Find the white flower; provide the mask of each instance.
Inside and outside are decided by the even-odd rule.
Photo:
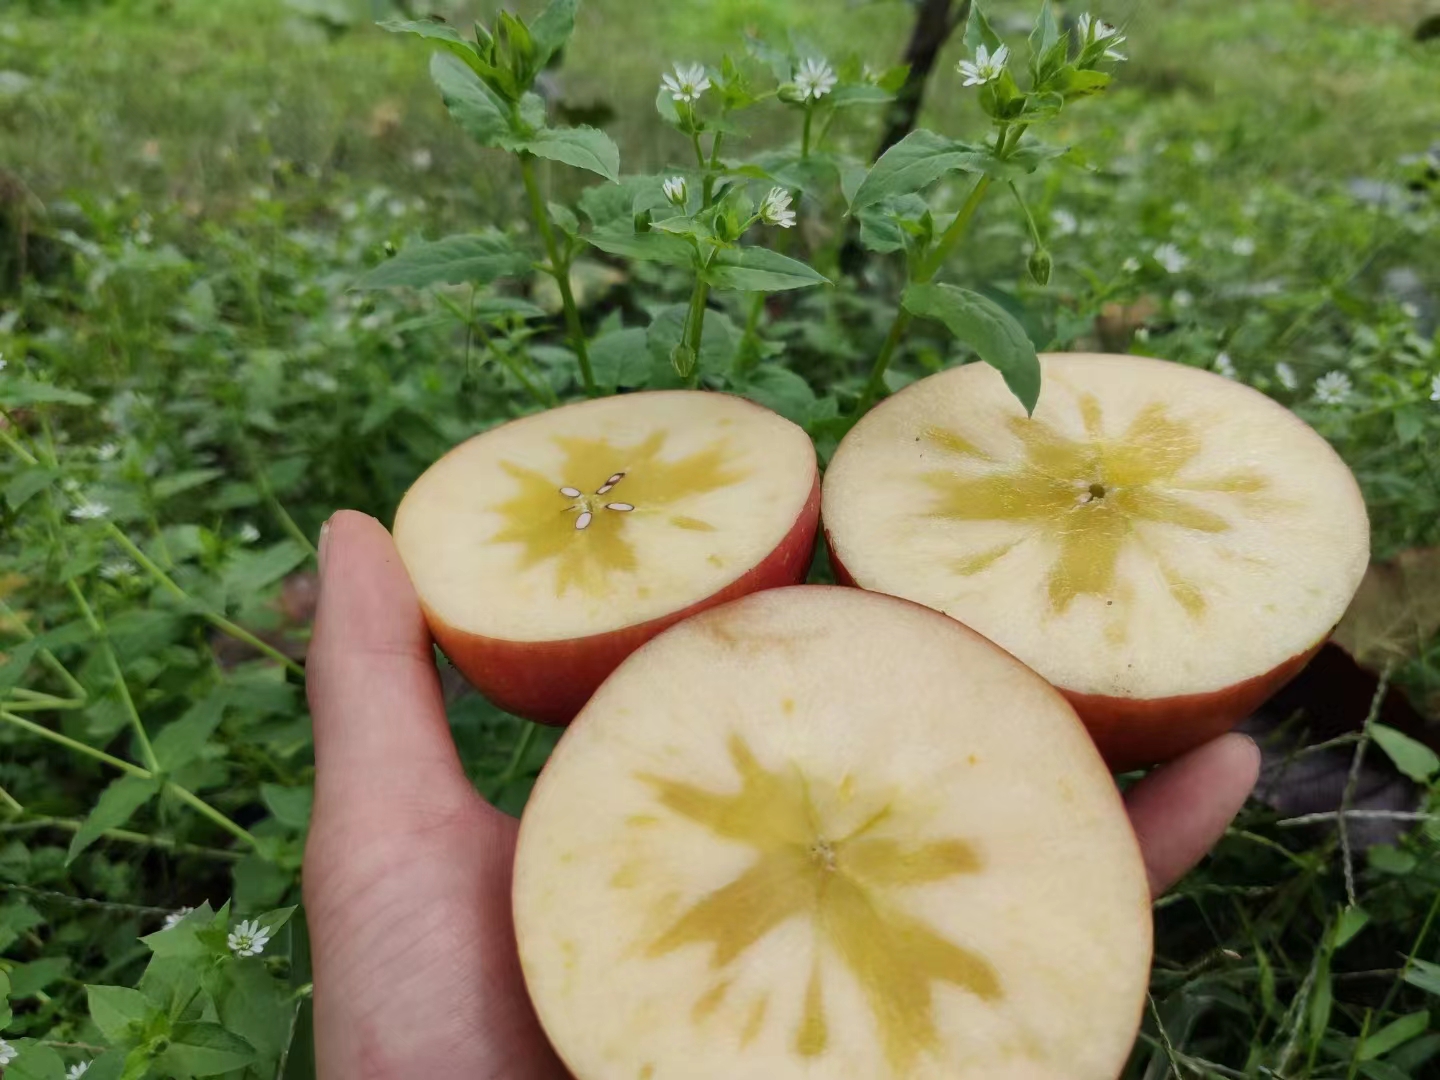
[[[1126,259],[1123,263],[1121,268],[1123,272],[1133,274],[1140,270],[1141,264],[1139,259],[1133,256]]]
[[[1430,385],[1430,400],[1434,402],[1440,402],[1440,373],[1432,377]]]
[[[239,529],[237,535],[241,543],[248,544],[253,543],[260,538],[260,532],[256,526],[246,521]]]
[[[417,171],[428,171],[431,167],[433,163],[433,155],[430,149],[421,147],[413,151],[410,157],[410,163],[413,169]]]
[[[673,75],[667,72],[662,79],[663,88],[669,92],[676,102],[694,103],[712,85],[706,73],[704,66],[700,64],[686,65],[675,63]]]
[[[1177,274],[1183,271],[1189,264],[1189,259],[1174,243],[1166,243],[1157,247],[1153,253],[1153,257],[1168,273]]]
[[[162,931],[172,930],[177,926],[190,914],[195,910],[190,906],[184,906],[172,912],[165,917]]]
[[[270,939],[270,931],[253,920],[243,920],[228,934],[227,943],[232,952],[241,957],[259,956]]]
[[[7,363],[4,358],[3,354],[0,354],[0,372],[3,372],[7,366]]]
[[[120,447],[116,444],[112,442],[108,442],[98,447],[96,453],[100,461],[107,462],[112,460],[117,457],[120,451]]]
[[[1193,294],[1189,290],[1181,289],[1174,292],[1172,296],[1172,302],[1176,307],[1187,308],[1193,304],[1194,300]]]
[[[1008,46],[1001,45],[992,56],[984,44],[977,46],[974,62],[962,60],[957,65],[957,71],[966,77],[963,86],[983,85],[999,79],[1005,72],[1009,54]]]
[[[1399,306],[1402,313],[1412,320],[1418,319],[1421,313],[1419,306],[1412,302],[1406,301]]]
[[[668,201],[678,207],[684,207],[688,198],[688,189],[685,177],[675,176],[665,180],[662,186],[664,194]]]
[[[3,1039],[0,1039],[0,1067],[4,1067],[12,1062],[19,1056],[19,1052],[10,1044]]]
[[[1256,243],[1253,238],[1246,236],[1242,236],[1236,238],[1231,245],[1231,251],[1238,256],[1249,257],[1255,253],[1256,249]]]
[[[1276,378],[1284,389],[1294,391],[1298,386],[1298,379],[1293,368],[1289,363],[1282,361],[1275,364]]]
[[[778,186],[771,189],[761,204],[760,211],[761,219],[767,224],[788,228],[794,227],[796,220],[796,212],[790,209],[792,198],[787,190]]]
[[[1062,207],[1052,212],[1051,217],[1057,235],[1064,236],[1073,234],[1078,231],[1079,223],[1074,214]]]
[[[1229,379],[1234,379],[1238,376],[1232,359],[1228,353],[1222,351],[1216,357],[1214,363],[1214,368],[1216,372]]]
[[[1207,164],[1213,161],[1215,156],[1213,148],[1207,143],[1202,141],[1198,141],[1192,144],[1191,151],[1193,160],[1198,163],[1203,164]]]
[[[1126,39],[1116,27],[1087,13],[1080,16],[1077,21],[1077,27],[1083,48],[1099,42],[1106,43],[1105,59],[1122,61],[1127,58],[1116,50]]]
[[[794,83],[802,100],[817,100],[829,92],[836,84],[837,78],[833,70],[825,59],[806,58],[794,75]]]
[[[83,1062],[72,1066],[68,1069],[65,1075],[66,1080],[78,1080],[88,1072],[90,1066],[90,1062]]]
[[[107,504],[82,500],[79,505],[72,509],[69,516],[73,519],[78,521],[102,519],[108,515],[109,509]]]
[[[123,578],[132,576],[137,572],[134,564],[128,560],[121,559],[107,562],[100,566],[99,573],[103,579],[113,581]]]
[[[1338,371],[1331,371],[1318,379],[1314,385],[1314,395],[1316,400],[1325,405],[1339,405],[1346,401],[1352,390],[1351,380],[1345,373]]]

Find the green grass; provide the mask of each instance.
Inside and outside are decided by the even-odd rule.
[[[34,469],[0,447],[0,652],[23,656],[23,634],[36,632],[88,690],[85,707],[23,713],[66,737],[132,760],[125,702],[64,581],[76,580],[104,620],[137,710],[151,734],[224,699],[224,720],[172,777],[261,838],[263,857],[172,798],[154,802],[67,867],[65,848],[112,776],[101,763],[0,723],[0,969],[28,979],[6,1034],[95,1043],[82,985],[135,982],[160,912],[209,897],[250,913],[294,901],[312,762],[303,697],[278,666],[237,647],[139,571],[112,532],[64,519],[59,483],[70,480],[203,608],[293,650],[303,646],[305,544],[338,505],[389,516],[408,482],[456,440],[535,405],[500,360],[517,358],[558,397],[575,395],[572,361],[553,322],[491,324],[489,341],[465,334],[433,296],[352,293],[349,286],[392,247],[490,223],[530,237],[511,159],[467,145],[428,85],[425,49],[358,23],[334,39],[277,1],[135,0],[0,10],[0,107],[0,244],[9,259],[22,207],[33,277],[0,298],[0,390],[17,377],[90,395],[92,405],[27,403],[0,395],[17,438],[48,463]],[[1422,192],[1395,208],[1355,200],[1351,180],[1404,186],[1440,125],[1436,48],[1409,41],[1407,23],[1360,4],[1152,2],[1103,5],[1129,31],[1131,60],[1111,93],[1068,111],[1055,137],[1081,148],[1064,166],[1023,186],[1056,258],[1048,288],[1025,279],[1026,234],[1009,200],[987,202],[948,274],[1007,304],[1042,346],[1125,348],[1212,368],[1224,352],[1241,378],[1295,409],[1330,439],[1359,475],[1373,519],[1376,556],[1440,543],[1440,405],[1428,398],[1440,365],[1433,331],[1385,281],[1404,270],[1422,295],[1440,296],[1440,201]],[[1440,831],[1430,824],[1353,859],[1364,924],[1348,913],[1342,854],[1333,828],[1280,826],[1282,812],[1256,803],[1206,864],[1159,905],[1155,1005],[1126,1078],[1201,1077],[1373,1080],[1434,1076],[1440,1057],[1440,1011],[1423,963],[1440,963]],[[686,161],[687,143],[654,121],[659,72],[674,60],[716,61],[748,34],[804,37],[836,60],[859,42],[875,67],[894,60],[909,30],[903,2],[757,0],[656,4],[589,0],[559,78],[567,103],[608,106],[627,173]],[[826,410],[854,401],[894,310],[895,266],[879,259],[866,277],[750,309],[722,296],[707,328],[757,321],[786,407],[833,448]],[[521,724],[471,696],[455,703],[451,718],[467,772],[507,810],[518,811],[554,735],[524,742]],[[615,269],[582,303],[588,328],[644,327],[657,310],[685,299],[687,282],[643,264]],[[984,117],[950,71],[964,49],[957,40],[944,52],[921,122],[947,133],[980,135]],[[1432,635],[1409,645],[1394,675],[1433,722],[1440,711],[1440,643]],[[832,267],[847,224],[833,199],[782,240],[792,253]],[[965,357],[949,340],[922,329],[895,362],[890,387]],[[744,153],[798,139],[794,113],[758,108]],[[878,118],[859,109],[831,129],[832,145],[867,154]],[[74,690],[39,660],[16,677],[32,695]],[[1343,371],[1354,390],[1342,407],[1315,400],[1314,380]],[[1303,712],[1273,736],[1276,749],[1325,737]],[[586,180],[557,166],[543,171],[553,197],[573,198]],[[1429,1010],[1413,1037],[1385,1050],[1375,1033]],[[1034,5],[1008,1],[991,7],[1009,38]],[[1121,305],[1146,311],[1111,341]],[[1154,257],[1163,244],[1185,256],[1172,272]],[[1434,778],[1415,799],[1439,807]],[[1351,743],[1329,752],[1344,770]],[[941,189],[953,211],[964,191]]]

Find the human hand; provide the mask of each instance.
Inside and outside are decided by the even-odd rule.
[[[542,1035],[523,984],[511,922],[510,891],[517,822],[485,803],[465,777],[449,732],[428,632],[410,581],[386,530],[371,517],[343,511],[331,519],[321,537],[321,596],[307,668],[317,767],[315,809],[305,857],[304,884],[314,966],[316,1050],[319,1080],[562,1080],[567,1074]],[[1143,853],[1152,892],[1158,896],[1197,862],[1220,837],[1256,782],[1260,758],[1253,741],[1229,734],[1152,773],[1128,792],[1126,801]]]

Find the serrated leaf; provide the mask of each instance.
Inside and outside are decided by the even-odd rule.
[[[529,31],[535,51],[535,63],[538,68],[543,68],[554,54],[565,46],[573,32],[578,0],[552,0],[529,25]]]
[[[12,509],[18,510],[34,496],[45,489],[62,475],[59,470],[54,470],[40,466],[30,466],[19,471],[5,487],[5,497]]]
[[[206,742],[220,724],[228,699],[225,687],[219,685],[201,700],[192,704],[180,718],[162,728],[152,740],[153,749],[162,769],[167,772],[174,772],[198,757]]]
[[[34,961],[15,965],[9,972],[10,985],[9,996],[16,1000],[28,999],[42,992],[67,974],[72,962],[66,957],[45,957]]]
[[[153,1007],[141,992],[132,988],[119,986],[87,985],[86,990],[91,1019],[110,1043],[124,1046],[129,1045],[136,1025],[143,1024]]]
[[[978,2],[972,4],[964,36],[965,43],[972,53],[982,44],[993,54],[1003,43],[1001,39],[991,26],[980,5]]]
[[[742,291],[775,292],[831,283],[829,279],[808,265],[767,248],[757,247],[720,249],[704,274],[714,288]]]
[[[652,362],[648,349],[646,330],[629,327],[603,335],[590,342],[589,353],[596,381],[601,388],[612,391],[618,387],[635,388],[644,386],[649,380]]]
[[[531,264],[529,256],[517,250],[505,234],[493,232],[451,236],[435,241],[408,245],[393,257],[376,267],[357,281],[354,287],[364,290],[394,287],[424,288],[442,284],[487,284],[499,278],[521,276],[529,272]]]
[[[184,916],[174,927],[144,936],[140,939],[156,956],[196,958],[212,955],[210,946],[200,939],[200,932],[211,928],[215,925],[217,916],[208,903],[204,903]]]
[[[217,1075],[246,1067],[256,1059],[256,1051],[248,1041],[228,1031],[218,1023],[198,1021],[189,1021],[173,1024],[168,1049],[155,1062],[161,1070],[170,1070],[182,1077],[203,1077]]]
[[[887,150],[874,164],[856,192],[851,205],[852,212],[883,199],[919,192],[952,171],[980,172],[993,162],[994,156],[987,148],[945,137],[925,129],[917,129]]]
[[[630,222],[625,221],[596,230],[584,237],[587,243],[605,252],[629,258],[659,262],[688,268],[694,265],[696,258],[695,249],[690,242],[674,234],[656,231],[637,233]]]
[[[437,53],[432,58],[430,66],[431,77],[451,115],[459,126],[484,146],[513,147],[514,139],[511,127],[509,106],[462,60],[451,54]]]
[[[166,475],[157,480],[152,487],[152,495],[158,501],[163,501],[189,490],[202,486],[224,475],[224,470],[212,468],[202,468]]]
[[[1401,772],[1411,779],[1422,784],[1428,783],[1440,770],[1440,757],[1430,747],[1387,725],[1376,723],[1371,728],[1372,737]]]
[[[903,306],[913,314],[942,321],[957,339],[975,351],[982,359],[1000,372],[1009,388],[1029,413],[1033,413],[1040,391],[1041,373],[1035,346],[1021,325],[999,305],[984,296],[955,286],[939,284],[915,284],[907,288],[902,299]]]
[[[307,559],[310,553],[297,542],[287,539],[269,547],[236,552],[230,559],[222,574],[222,580],[229,595],[249,597],[283,577]]]
[[[0,663],[0,698],[5,695],[18,684],[24,676],[40,646],[38,641],[32,640],[6,650],[4,663]]]
[[[814,391],[805,379],[793,371],[778,365],[766,365],[752,372],[741,389],[743,396],[770,409],[797,424],[804,425],[810,421],[817,401]]]
[[[0,405],[8,407],[23,407],[47,404],[61,404],[81,406],[94,404],[94,399],[84,393],[18,377],[0,378]]]
[[[516,144],[515,149],[526,151],[539,157],[554,160],[596,173],[613,182],[619,182],[619,149],[608,135],[594,127],[580,126],[565,128],[544,128],[531,137]]]
[[[1362,1061],[1368,1061],[1382,1056],[1425,1033],[1429,1027],[1429,1011],[1418,1011],[1397,1019],[1366,1038],[1359,1048],[1358,1059]]]
[[[260,785],[261,799],[279,823],[303,832],[309,826],[314,794],[312,787],[297,787],[291,788],[267,782]]]
[[[65,1080],[65,1065],[56,1051],[33,1040],[17,1040],[13,1045],[20,1055],[6,1069],[4,1074],[5,1080]]]
[[[101,837],[106,830],[119,827],[128,822],[135,812],[157,794],[160,788],[160,781],[133,776],[124,776],[112,782],[101,795],[95,806],[72,838],[66,857],[66,865],[72,863],[79,854]]]

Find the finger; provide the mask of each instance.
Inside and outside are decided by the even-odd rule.
[[[343,805],[436,805],[473,796],[461,766],[448,726],[430,638],[416,595],[388,532],[376,519],[351,511],[332,516],[321,537],[321,593],[307,666],[307,688],[313,720],[317,778],[317,803],[337,802]]]
[[[1204,745],[1151,773],[1128,791],[1125,800],[1142,852],[1153,896],[1158,897],[1190,870],[1218,842],[1254,787],[1258,778],[1261,756],[1257,745],[1247,736],[1231,733]]]

